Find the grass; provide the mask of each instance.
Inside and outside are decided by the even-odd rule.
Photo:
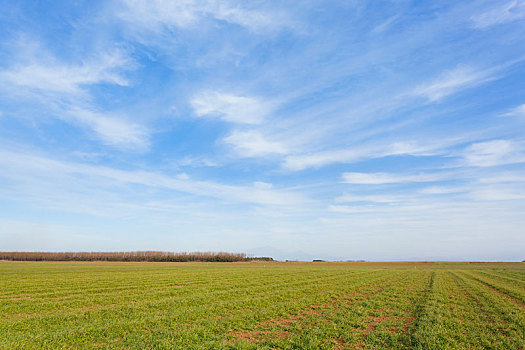
[[[524,349],[525,339],[525,263],[283,263],[271,262],[243,263],[188,263],[0,262],[0,349],[337,349]]]

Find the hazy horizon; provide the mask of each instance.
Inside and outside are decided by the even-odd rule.
[[[4,3],[0,23],[0,251],[187,251],[266,252],[289,258],[384,261],[440,260],[455,261],[522,261],[525,250],[525,0],[460,2],[273,1],[197,0],[169,1],[116,0],[100,2],[39,2],[21,1]]]

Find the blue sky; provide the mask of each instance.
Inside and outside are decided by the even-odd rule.
[[[311,258],[388,260],[525,260],[525,1],[199,1],[125,0],[121,1],[3,1],[0,22],[0,250],[98,250],[236,251],[286,258]]]

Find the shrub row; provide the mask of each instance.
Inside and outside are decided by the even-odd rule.
[[[232,262],[257,260],[268,261],[274,260],[268,257],[249,257],[245,254],[241,253],[211,252],[182,252],[178,253],[170,252],[148,251],[136,251],[134,252],[0,252],[0,260],[23,261],[132,261],[141,262],[145,261],[156,262]]]

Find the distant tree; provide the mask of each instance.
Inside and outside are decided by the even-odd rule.
[[[133,252],[0,252],[0,260],[25,261],[134,261],[138,262],[142,261],[159,262],[233,262],[259,260],[264,261],[272,261],[273,259],[269,257],[248,257],[243,253],[211,252],[182,252],[178,253],[153,251],[137,251]]]

